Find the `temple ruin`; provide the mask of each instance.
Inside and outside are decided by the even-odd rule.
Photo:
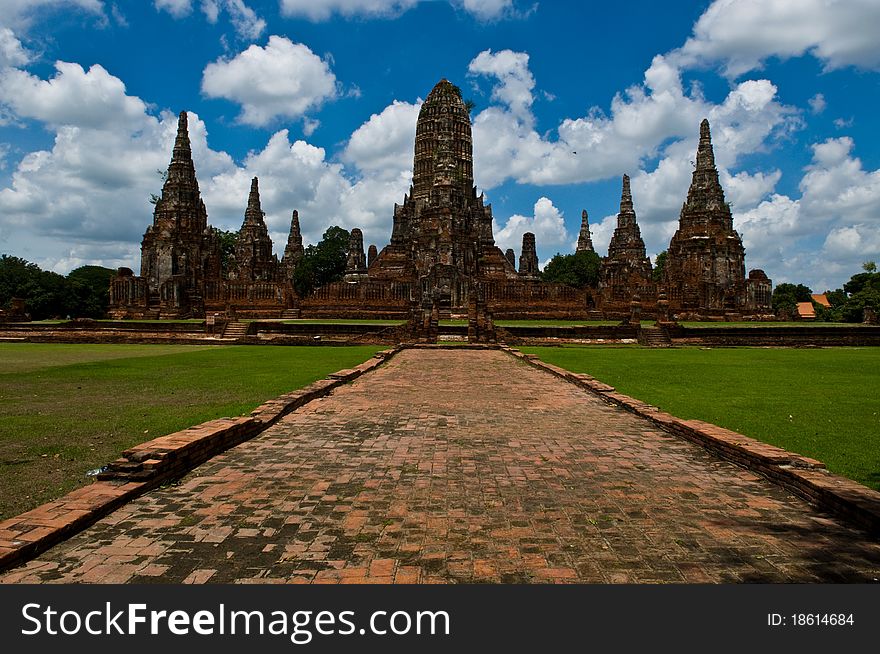
[[[223,259],[219,233],[208,224],[207,211],[201,199],[189,140],[186,111],[181,113],[168,173],[143,240],[140,276],[123,267],[110,284],[110,315],[117,318],[174,318],[212,314],[259,317],[361,317],[418,319],[426,330],[439,318],[456,316],[472,320],[482,334],[495,333],[485,326],[499,318],[631,319],[635,316],[726,319],[768,313],[772,283],[760,269],[745,274],[744,249],[719,182],[708,121],[703,120],[693,179],[663,269],[655,274],[640,233],[628,176],[624,174],[617,224],[595,288],[579,288],[542,281],[534,233],[524,233],[519,260],[512,248],[504,252],[494,243],[492,209],[474,185],[471,119],[458,87],[444,79],[434,87],[420,109],[416,126],[412,186],[392,212],[390,242],[379,251],[374,244],[365,252],[362,230],[351,229],[344,277],[301,298],[291,284],[298,264],[305,255],[298,211],[292,213],[289,236],[280,262],[275,255],[260,203],[258,178],[253,178],[242,222],[232,253]],[[575,252],[594,252],[588,216],[584,209]]]

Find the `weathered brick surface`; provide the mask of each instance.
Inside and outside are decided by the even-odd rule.
[[[314,583],[868,581],[880,578],[880,544],[757,474],[712,455],[702,448],[571,384],[494,350],[404,350],[385,366],[288,415],[258,437],[212,459],[172,487],[160,488],[122,507],[87,530],[0,578],[4,582],[310,582]],[[806,479],[819,471],[801,470]]]

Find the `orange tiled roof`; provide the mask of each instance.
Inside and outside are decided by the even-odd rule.
[[[797,307],[798,315],[803,319],[812,319],[816,317],[816,314],[812,302],[798,302]]]
[[[830,307],[831,305],[824,293],[822,294],[811,294],[812,301],[825,307]]]

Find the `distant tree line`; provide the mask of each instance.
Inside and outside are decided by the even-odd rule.
[[[842,288],[826,291],[825,295],[828,300],[830,307],[813,302],[817,320],[833,322],[863,322],[865,309],[871,309],[880,315],[880,274],[874,261],[869,261],[862,264],[863,272],[855,274]],[[774,288],[771,302],[773,310],[778,314],[796,315],[797,302],[812,302],[812,290],[803,284],[781,283]]]
[[[86,265],[73,270],[66,276],[50,271],[42,270],[38,265],[21,258],[4,254],[0,258],[0,308],[9,310],[11,298],[24,298],[26,310],[34,320],[53,318],[79,317],[100,318],[106,315],[109,297],[109,282],[115,271],[101,266]]]

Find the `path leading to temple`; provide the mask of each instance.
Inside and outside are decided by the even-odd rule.
[[[405,350],[383,367],[293,413],[260,436],[213,459],[175,484],[149,493],[27,564],[0,577],[3,582],[399,582],[739,582],[870,581],[880,579],[880,544],[749,471],[726,462],[564,382],[497,351],[449,350]]]

